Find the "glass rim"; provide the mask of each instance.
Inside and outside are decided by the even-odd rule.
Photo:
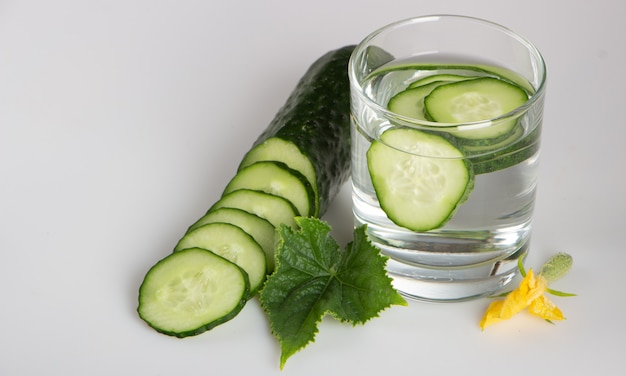
[[[360,42],[356,46],[350,57],[348,64],[348,73],[350,86],[358,89],[358,94],[363,101],[386,117],[401,120],[404,125],[414,125],[430,129],[437,128],[442,130],[449,129],[474,129],[485,128],[510,118],[517,117],[526,112],[538,101],[543,97],[547,81],[547,67],[543,56],[537,47],[528,39],[509,28],[498,23],[477,17],[451,14],[433,14],[402,19],[380,27],[369,34]],[[362,82],[357,79],[357,60],[360,54],[369,44],[372,40],[390,30],[413,24],[438,21],[444,19],[456,19],[473,22],[492,28],[503,33],[522,44],[528,50],[530,55],[535,57],[539,64],[535,66],[540,72],[538,84],[533,93],[529,93],[529,98],[524,104],[506,113],[493,118],[470,122],[461,122],[449,123],[415,119],[398,114],[377,103],[364,93]]]

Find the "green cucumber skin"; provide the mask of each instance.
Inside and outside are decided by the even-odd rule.
[[[314,62],[299,82],[282,107],[268,126],[255,142],[253,147],[272,137],[277,137],[293,143],[311,160],[317,175],[317,185],[319,197],[319,207],[318,216],[322,216],[328,208],[330,202],[350,176],[350,93],[347,69],[349,59],[355,46],[346,46],[327,53]]]
[[[480,156],[471,156],[471,153],[468,158],[472,161],[473,170],[476,175],[494,172],[500,170],[516,165],[530,158],[539,152],[540,142],[541,126],[537,126],[533,131],[516,142],[497,151]]]

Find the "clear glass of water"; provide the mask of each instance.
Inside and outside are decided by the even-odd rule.
[[[470,17],[449,15],[435,15],[404,20],[385,26],[369,35],[357,46],[350,60],[352,139],[352,194],[355,225],[367,224],[369,238],[389,258],[387,268],[396,288],[406,297],[432,301],[461,301],[488,295],[506,286],[518,274],[517,261],[528,251],[536,186],[541,128],[546,78],[546,67],[540,52],[525,38],[498,24]],[[399,93],[435,81],[480,79],[486,77],[510,84],[526,92],[527,100],[511,109],[492,112],[490,100],[470,91],[460,94],[463,112],[481,112],[484,118],[468,116],[458,121],[437,121],[425,103],[433,103],[434,89],[422,98],[418,97],[398,111],[390,104]],[[416,208],[409,203],[419,200],[412,192],[423,201],[452,189],[447,184],[467,185],[467,189],[452,210],[439,202],[422,203]],[[408,134],[433,135],[458,153],[444,156],[427,146],[429,138],[384,137],[396,129],[409,130]],[[449,170],[441,179],[426,179],[427,169],[447,169],[448,160],[467,173],[467,182],[458,180]],[[429,226],[406,225],[437,215],[442,217]],[[402,184],[385,180],[393,176],[392,170],[407,177]],[[380,165],[374,162],[375,153],[386,155]],[[430,195],[424,195],[420,187],[430,184]],[[503,100],[497,90],[492,95],[496,102]],[[425,172],[415,172],[414,163],[418,163]]]

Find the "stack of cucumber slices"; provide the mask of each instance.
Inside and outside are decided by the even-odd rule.
[[[241,162],[239,169],[227,185],[221,196],[202,217],[192,224],[175,246],[173,252],[155,264],[147,273],[139,290],[138,314],[146,323],[159,332],[178,337],[184,337],[199,334],[233,318],[263,286],[267,275],[274,270],[274,253],[276,228],[281,225],[296,226],[295,217],[321,216],[349,175],[350,160],[349,85],[347,74],[348,61],[354,46],[347,46],[328,53],[318,59],[304,75],[287,101]]]
[[[407,118],[429,122],[434,130],[439,123],[448,128],[439,133],[408,127],[394,127],[384,131],[378,140],[374,140],[367,151],[368,170],[381,208],[390,220],[399,226],[415,231],[427,231],[439,228],[450,220],[460,205],[467,200],[473,188],[475,174],[489,172],[495,169],[491,162],[474,164],[471,156],[497,149],[498,145],[509,145],[522,135],[523,130],[517,120],[500,121],[488,127],[478,127],[474,129],[453,129],[454,125],[493,119],[513,111],[528,101],[528,93],[521,87],[510,81],[490,76],[469,76],[453,74],[434,74],[412,82],[408,87],[391,98],[388,103],[389,110]]]

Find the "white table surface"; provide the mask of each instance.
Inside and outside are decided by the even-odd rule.
[[[619,0],[571,1],[372,1],[368,0],[264,1],[126,1],[114,0],[0,1],[0,375],[345,375],[455,374],[562,375],[620,375],[626,353],[625,286],[626,133],[625,129],[626,3]],[[532,249],[527,265],[536,267],[558,250],[574,255],[574,268],[553,287],[579,294],[574,298],[553,298],[568,319],[553,325],[525,314],[481,332],[477,324],[489,300],[449,304],[413,302],[407,307],[392,307],[364,326],[352,327],[325,318],[315,342],[291,358],[279,372],[279,348],[256,298],[235,319],[202,335],[181,340],[156,333],[136,316],[137,289],[148,267],[169,252],[182,234],[218,197],[244,153],[275,114],[308,66],[326,51],[357,42],[378,27],[405,17],[450,12],[480,17],[504,24],[535,42],[548,62],[549,80],[544,122],[543,149]],[[342,245],[352,238],[349,193],[344,188],[325,217]]]

